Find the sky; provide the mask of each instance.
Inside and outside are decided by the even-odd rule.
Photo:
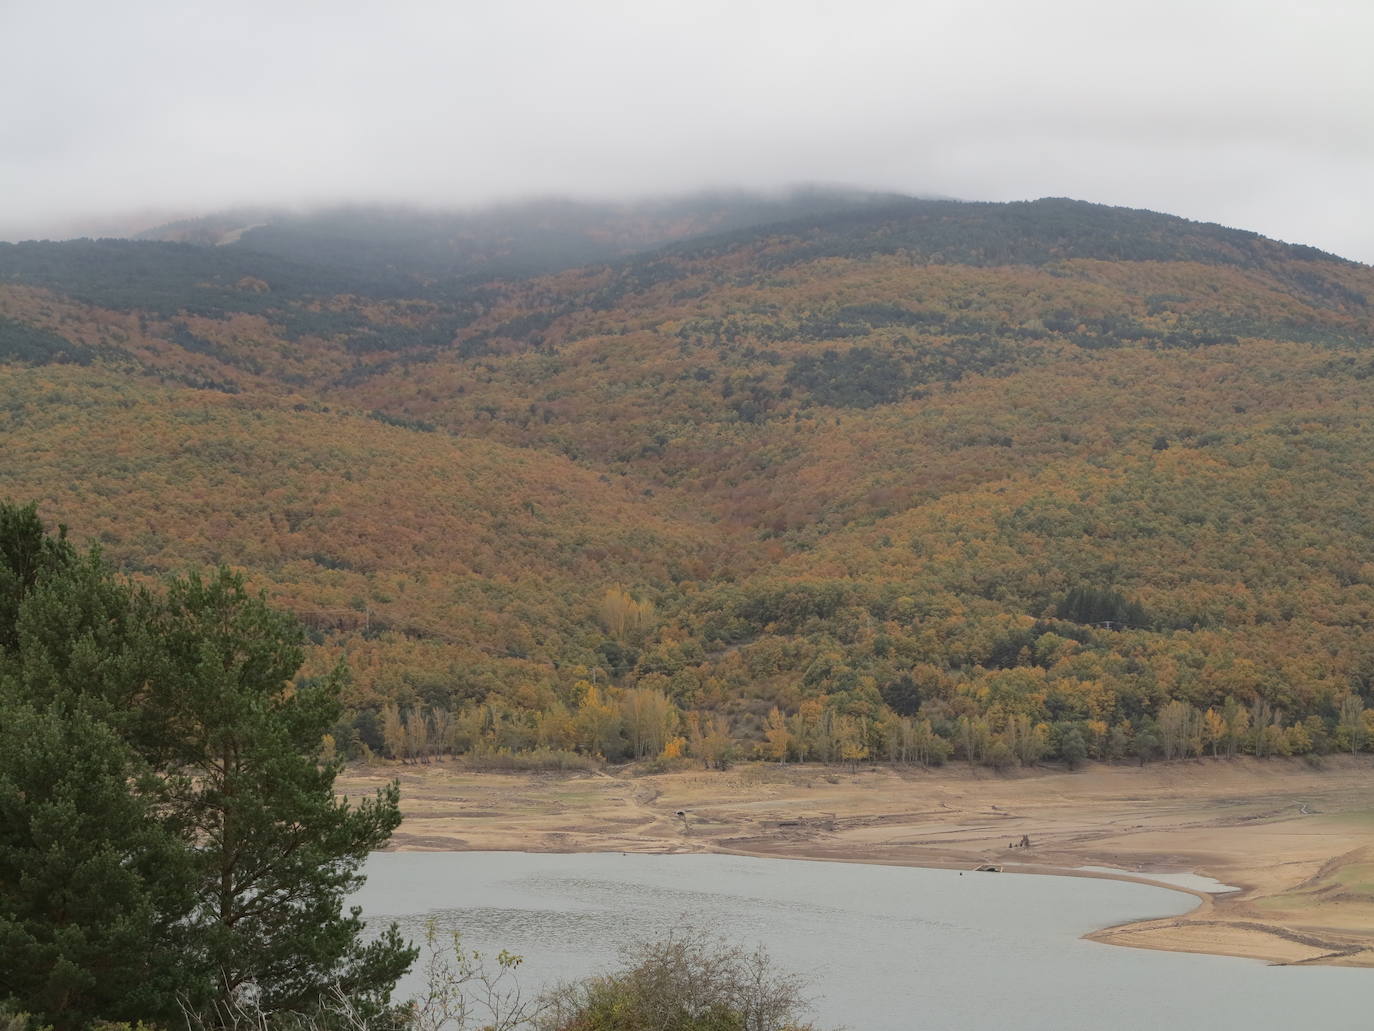
[[[628,198],[712,188],[769,188],[817,182],[986,201],[1058,196],[1151,209],[1243,228],[1374,263],[1370,189],[1374,181],[1374,3],[1369,0],[856,0],[625,0],[231,0],[0,0],[0,239],[120,230],[236,206],[382,201],[456,207],[535,196]]]

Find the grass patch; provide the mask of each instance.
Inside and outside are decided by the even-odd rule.
[[[1358,863],[1345,866],[1336,871],[1332,879],[1348,891],[1355,892],[1374,898],[1374,863]]]
[[[561,803],[586,803],[604,801],[607,796],[605,790],[593,790],[549,791],[548,796]]]
[[[1350,825],[1351,824],[1374,827],[1374,810],[1360,810],[1331,814],[1323,814],[1323,819],[1328,822]]]
[[[600,768],[601,763],[592,757],[567,751],[543,749],[536,749],[529,752],[513,752],[505,751],[477,754],[470,753],[463,758],[467,769],[490,771],[592,771]]]

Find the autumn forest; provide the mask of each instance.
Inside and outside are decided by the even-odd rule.
[[[564,767],[625,760],[722,766],[734,760],[1016,764],[1225,755],[1301,755],[1374,749],[1374,408],[1374,269],[1310,249],[1169,216],[1063,200],[988,205],[813,190],[784,199],[719,194],[639,206],[540,204],[466,216],[367,209],[236,214],[165,227],[143,239],[0,244],[0,499],[28,503],[139,582],[225,564],[307,628],[307,679],[345,669],[347,710],[328,740],[340,756],[425,762],[450,754],[491,766]]]

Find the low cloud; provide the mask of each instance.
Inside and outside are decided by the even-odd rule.
[[[672,2],[374,3],[244,1],[216,8],[167,0],[20,2],[0,10],[0,29],[13,44],[0,76],[0,235],[58,235],[95,217],[119,223],[240,205],[376,200],[459,206],[534,194],[633,196],[720,186],[764,187],[814,180],[986,200],[1065,195],[1219,221],[1374,262],[1374,226],[1358,218],[1374,168],[1374,86],[1364,50],[1374,34],[1374,7],[1352,0],[1314,0],[1301,10],[1263,0],[971,2]]]

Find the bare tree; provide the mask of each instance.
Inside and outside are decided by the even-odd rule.
[[[1162,749],[1166,760],[1200,753],[1203,735],[1202,718],[1195,708],[1187,703],[1177,699],[1170,702],[1160,710],[1158,723]]]
[[[362,1011],[352,996],[337,985],[323,996],[317,1011],[295,1015],[286,1023],[263,1010],[257,986],[248,982],[208,1012],[182,1001],[182,1015],[188,1031],[395,1031],[513,1031],[532,1028],[549,1004],[541,997],[529,997],[521,987],[517,970],[523,958],[503,950],[493,958],[464,947],[458,932],[441,932],[435,920],[426,924],[425,984],[418,997],[382,1013]],[[24,1031],[7,1025],[0,1014],[0,1031]]]
[[[1351,692],[1342,701],[1339,713],[1339,727],[1347,736],[1352,756],[1356,754],[1363,743],[1365,733],[1363,716],[1365,707],[1363,699]]]
[[[428,715],[417,705],[406,712],[404,719],[404,734],[406,751],[413,761],[428,763],[434,737]]]

